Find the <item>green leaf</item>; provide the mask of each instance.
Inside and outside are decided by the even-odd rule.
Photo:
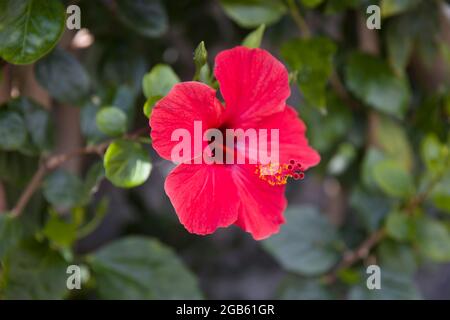
[[[134,187],[142,184],[146,181],[150,174],[152,166],[147,152],[143,149],[139,143],[123,140],[117,140],[108,147],[104,157],[104,165],[106,172],[106,176],[116,187],[129,188]]]
[[[262,24],[256,29],[250,33],[246,36],[242,43],[242,45],[247,47],[250,48],[259,48],[261,44],[264,34],[265,28],[265,24]]]
[[[388,213],[391,208],[391,201],[385,197],[381,197],[380,195],[369,193],[361,187],[357,186],[353,190],[350,197],[350,205],[355,211],[359,219],[362,223],[365,228],[368,232],[373,232],[380,228],[381,223],[384,218]]]
[[[447,173],[447,174],[433,189],[431,196],[432,201],[435,207],[448,213],[450,213],[450,173]]]
[[[362,181],[367,189],[371,191],[378,190],[378,186],[374,178],[373,174],[375,165],[381,162],[387,158],[385,154],[377,148],[373,147],[369,147],[369,148],[366,152],[362,163],[361,170]]]
[[[88,197],[91,193],[95,192],[98,186],[101,181],[105,176],[105,172],[103,164],[101,161],[94,163],[89,169],[86,175],[84,186],[85,191]]]
[[[414,50],[419,58],[422,58],[427,66],[435,57],[438,50],[438,44],[444,42],[439,42],[434,38],[428,35],[438,33],[440,28],[439,19],[439,2],[412,0],[403,0],[404,3],[408,2],[408,10],[402,14],[389,18],[384,28],[386,28],[385,34],[389,61],[398,74],[403,74],[406,66],[409,61]]]
[[[301,3],[305,6],[311,8],[317,7],[319,5],[325,1],[323,0],[301,0]]]
[[[361,276],[359,271],[354,269],[350,268],[344,268],[337,271],[337,275],[339,280],[348,285],[354,285],[360,282],[361,280]]]
[[[127,117],[125,113],[120,109],[116,107],[107,107],[100,109],[96,116],[96,124],[100,131],[107,135],[112,136],[119,136],[124,134],[127,130]]]
[[[404,166],[406,170],[411,171],[414,158],[412,148],[407,135],[403,126],[387,117],[382,117],[380,116],[375,126],[375,140],[378,146],[386,157],[395,160],[403,166]]]
[[[198,288],[194,275],[190,272],[170,249],[156,240],[136,237],[130,237],[119,240],[108,245],[89,257],[88,261],[93,271],[96,281],[99,296],[103,299],[200,299],[202,295]]]
[[[13,248],[15,247],[20,240],[23,233],[23,229],[20,220],[11,216],[10,214],[6,213],[0,213],[0,261],[2,261],[4,256]]]
[[[328,0],[325,12],[328,14],[333,14],[347,10],[349,8],[357,8],[360,4],[360,0]]]
[[[59,209],[64,210],[74,207],[82,202],[84,193],[83,184],[79,177],[73,174],[63,170],[58,170],[49,175],[45,180],[43,184],[43,192],[46,199],[53,205]]]
[[[286,270],[310,276],[322,274],[330,269],[339,259],[339,255],[337,248],[340,244],[340,240],[334,227],[327,221],[326,217],[322,215],[313,207],[302,206],[288,208],[285,215],[287,222],[282,228],[280,232],[267,240],[263,241],[263,246]]]
[[[24,97],[20,97],[9,102],[8,105],[12,109],[21,113],[24,119],[26,127],[32,142],[40,151],[47,151],[51,149],[53,145],[53,124],[50,112],[46,110],[31,99]]]
[[[94,144],[104,140],[108,137],[100,131],[97,125],[96,120],[96,115],[101,108],[92,103],[86,103],[82,108],[80,114],[80,125],[83,136],[87,139],[89,144]]]
[[[109,203],[108,199],[105,197],[99,201],[94,210],[94,215],[92,219],[87,223],[82,226],[82,227],[78,229],[77,236],[80,239],[85,237],[94,232],[103,220],[103,219],[107,213],[108,207],[109,207]]]
[[[14,112],[4,111],[0,110],[0,149],[7,150],[16,150],[20,148],[26,141],[26,127],[23,119],[18,113]]]
[[[160,36],[166,32],[168,28],[168,19],[166,11],[160,0],[137,0],[133,1],[125,0],[116,0],[117,8],[116,12],[118,17],[125,25],[144,36],[152,38]]]
[[[373,176],[375,180],[378,185],[387,195],[398,198],[406,198],[412,195],[414,191],[414,185],[412,177],[408,171],[399,163],[395,161],[391,160],[383,160],[375,165],[373,169]]]
[[[414,47],[414,34],[411,33],[410,22],[412,22],[402,17],[391,20],[386,24],[386,35],[385,33],[387,49],[389,63],[399,76],[400,75],[404,74],[406,66],[410,60]]]
[[[450,233],[443,224],[436,220],[426,217],[424,217],[416,221],[416,243],[422,255],[436,262],[446,262],[450,261]]]
[[[13,186],[18,187],[22,189],[28,184],[38,167],[39,162],[39,158],[27,156],[21,153],[17,152],[0,152],[0,175],[2,182],[6,182]]]
[[[162,100],[163,96],[154,96],[154,97],[147,99],[147,100],[144,105],[143,110],[144,115],[148,118],[150,118],[154,106],[161,98]]]
[[[366,285],[366,283],[352,287],[347,298],[353,300],[414,300],[421,299],[421,296],[417,288],[411,275],[404,272],[398,272],[390,270],[384,266],[380,266],[381,270],[381,289],[377,290],[369,290]],[[364,274],[363,279],[367,279],[368,274]]]
[[[407,215],[408,214],[404,212],[394,211],[388,215],[386,222],[386,230],[388,235],[394,239],[398,241],[406,241],[412,239],[414,235],[414,223],[411,217]]]
[[[90,79],[85,69],[75,57],[62,49],[57,48],[36,64],[36,78],[42,87],[44,87],[50,94],[53,97],[60,102],[70,104],[76,106],[86,98],[90,89]]]
[[[388,240],[381,243],[377,249],[378,259],[379,257],[379,264],[388,269],[397,272],[402,273],[406,273],[412,275],[416,272],[417,268],[417,262],[413,250],[410,245],[396,243]]]
[[[73,223],[64,220],[55,212],[51,212],[50,217],[46,223],[43,230],[43,234],[51,241],[58,246],[65,248],[70,248],[76,239],[77,235],[77,225]]]
[[[440,18],[442,10],[440,2],[430,1],[422,1],[411,11],[405,13],[406,18],[409,22],[410,31],[415,35],[415,43],[417,51],[422,59],[427,65],[431,65],[435,60],[439,50],[438,45],[439,43],[443,43],[443,41],[437,41],[435,37],[430,37],[430,34],[437,34],[441,28]]]
[[[327,102],[327,113],[325,114],[318,109],[314,108],[302,108],[302,117],[309,126],[308,129],[308,136],[311,145],[322,153],[328,152],[334,149],[337,144],[344,139],[345,135],[348,133],[348,129],[352,127],[352,116],[348,108],[333,92],[329,91],[326,98]]]
[[[384,18],[399,14],[411,9],[418,5],[422,0],[381,0],[381,14]]]
[[[143,78],[142,83],[144,94],[148,100],[147,101],[144,107],[144,113],[148,118],[154,105],[154,104],[168,93],[176,83],[180,82],[179,78],[170,66],[162,64],[158,64],[151,69]]]
[[[376,57],[367,54],[359,53],[352,53],[349,57],[345,71],[346,82],[349,89],[356,96],[368,105],[378,110],[401,119],[407,110],[410,98],[410,90],[407,82],[405,78],[397,77],[386,62]]]
[[[421,157],[427,168],[429,170],[433,172],[439,172],[444,170],[447,165],[448,160],[447,159],[450,155],[449,147],[440,142],[435,134],[428,134],[423,140],[421,146]]]
[[[57,0],[49,0],[45,1],[37,0],[3,0],[0,4],[0,56],[7,61],[13,64],[29,64],[34,62],[42,57],[50,51],[56,44],[61,36],[65,26],[65,10],[61,2]]]
[[[32,241],[22,243],[19,248],[10,252],[4,262],[4,268],[0,280],[0,296],[6,299],[33,300],[56,299],[62,299],[65,295],[67,291],[66,283],[67,277],[66,270],[67,264],[59,253],[42,244]]]
[[[287,276],[283,281],[280,287],[279,292],[276,298],[283,300],[329,300],[333,299],[333,295],[328,291],[326,287],[319,283],[318,279],[303,278],[296,276]]]
[[[286,12],[286,8],[281,0],[220,0],[221,3],[226,14],[238,24],[242,27],[249,28],[255,28],[262,24],[270,25],[278,21]]]
[[[297,39],[286,42],[281,49],[281,54],[291,68],[297,72],[297,80],[300,90],[308,104],[315,107],[323,109],[326,107],[326,86],[333,69],[333,57],[336,51],[336,45],[330,39],[322,37],[307,39]]]
[[[109,95],[120,95],[125,90],[134,99],[136,94],[140,93],[142,78],[148,69],[148,65],[146,59],[138,49],[131,49],[126,46],[116,46],[109,47],[104,53],[104,56],[101,57],[102,64],[100,67],[101,83],[109,99],[114,98]],[[106,99],[102,101],[102,105],[114,105],[119,107],[123,107],[119,104],[117,104],[110,100]]]

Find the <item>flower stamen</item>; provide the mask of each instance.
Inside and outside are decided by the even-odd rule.
[[[290,177],[296,180],[304,180],[305,175],[302,169],[302,165],[294,160],[290,160],[289,164],[277,164],[271,163],[264,165],[257,165],[255,172],[261,180],[265,181],[272,186],[285,185]]]

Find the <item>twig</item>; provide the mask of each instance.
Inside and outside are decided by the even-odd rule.
[[[416,195],[406,204],[405,211],[410,214],[413,214],[416,208],[420,205],[425,201],[426,201],[437,185],[441,182],[445,175],[446,170],[448,170],[450,165],[450,156],[449,156],[444,159],[444,160],[447,164],[440,172],[433,177],[431,181],[428,185],[423,192],[419,193]]]
[[[385,236],[385,229],[380,229],[374,233],[369,236],[366,240],[362,242],[358,248],[353,251],[349,251],[344,254],[343,258],[339,264],[335,267],[333,271],[326,275],[324,278],[325,283],[330,284],[336,281],[339,271],[346,268],[350,267],[360,260],[365,259],[369,254],[372,248],[378,244]],[[433,190],[437,183],[439,183],[443,176],[440,176],[432,181],[429,185],[425,191],[413,197],[406,207],[407,212],[411,213],[425,201]]]
[[[308,38],[311,36],[311,30],[310,30],[308,25],[303,17],[300,12],[295,2],[295,0],[288,0],[287,2],[289,9],[291,15],[294,21],[297,25],[303,37]]]
[[[359,261],[368,257],[371,250],[384,238],[385,234],[384,228],[373,233],[358,246],[355,250],[344,253],[343,257],[340,263],[335,267],[333,271],[326,275],[324,279],[325,283],[330,284],[336,281],[339,271],[346,268],[350,267]]]
[[[108,146],[110,142],[78,149],[68,153],[52,156],[42,162],[38,169],[22,194],[19,199],[17,203],[11,212],[11,215],[16,217],[20,215],[23,211],[28,203],[35,192],[40,186],[45,175],[50,172],[54,170],[69,160],[75,157],[88,154],[101,154]]]
[[[87,146],[82,148],[76,149],[67,153],[52,156],[44,160],[40,165],[38,169],[20,197],[16,205],[11,211],[11,215],[16,217],[20,216],[33,195],[40,186],[46,174],[56,169],[69,160],[76,157],[91,154],[95,154],[102,155],[111,143],[114,140],[109,140],[109,141],[96,145]],[[128,139],[133,140],[139,138],[141,134],[147,131],[147,128],[141,128],[132,133],[124,135],[123,139]]]
[[[330,78],[330,84],[341,100],[347,104],[350,108],[354,109],[358,109],[362,106],[361,105],[357,100],[353,99],[351,95],[349,94],[344,85],[339,77],[338,73],[334,69]]]
[[[38,169],[34,175],[32,179],[20,197],[15,207],[11,211],[11,215],[15,217],[19,216],[21,214],[34,193],[39,187],[43,178],[47,174],[47,169],[45,165],[41,165]]]
[[[336,70],[333,70],[332,74],[330,78],[330,84],[341,100],[343,100],[350,108],[355,109],[360,108],[360,103],[354,99],[352,97],[348,92],[345,87],[340,78]],[[287,1],[290,13],[300,32],[304,38],[311,38],[312,33],[306,21],[301,14],[294,0],[289,0]]]
[[[8,206],[7,207],[7,202],[5,190],[3,184],[1,180],[0,181],[0,214],[5,211],[6,211]]]

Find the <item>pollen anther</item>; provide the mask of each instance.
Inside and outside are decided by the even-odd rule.
[[[290,160],[289,164],[277,164],[271,163],[264,165],[257,165],[255,172],[261,180],[265,181],[272,186],[285,185],[290,177],[296,180],[302,180],[304,177],[304,173],[302,170],[302,165],[294,160]]]

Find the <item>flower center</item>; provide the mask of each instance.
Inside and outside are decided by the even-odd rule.
[[[266,181],[270,186],[286,185],[288,178],[292,178],[295,180],[303,180],[305,175],[303,171],[302,165],[294,160],[290,160],[289,164],[274,164],[270,163],[265,165],[257,165],[255,172],[261,180]]]

